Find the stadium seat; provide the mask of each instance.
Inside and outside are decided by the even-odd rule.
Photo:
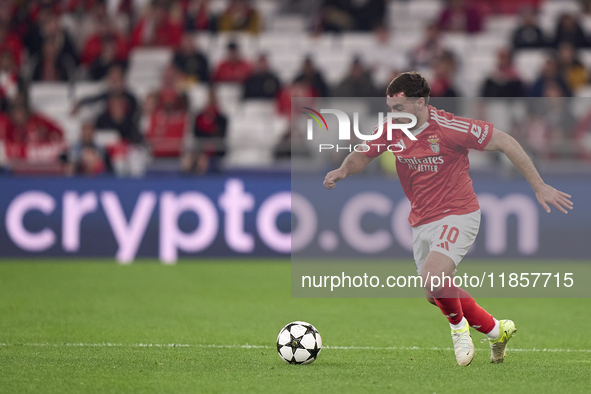
[[[492,52],[493,56],[497,50],[501,48],[507,48],[511,46],[510,41],[510,34],[504,34],[500,32],[488,32],[488,31],[472,35],[468,43],[470,56],[480,56],[480,54],[486,54]]]
[[[189,108],[194,111],[203,108],[207,102],[208,96],[208,88],[206,84],[198,84],[193,86],[189,89],[187,93],[189,101]]]
[[[194,41],[198,49],[203,52],[206,53],[209,51],[214,40],[214,37],[208,32],[202,32],[200,31],[194,35]]]
[[[135,48],[130,55],[130,62],[127,79],[130,84],[137,85],[147,85],[154,88],[159,85],[162,72],[167,65],[170,64],[173,54],[171,49],[167,48]]]
[[[523,80],[527,82],[533,82],[540,72],[542,68],[547,57],[546,51],[542,50],[530,50],[528,51],[521,51],[516,54],[515,59],[515,64]]]
[[[217,95],[217,99],[220,107],[225,113],[231,116],[237,112],[239,108],[239,102],[242,96],[242,87],[240,84],[226,83],[222,83],[217,85],[216,91]]]
[[[444,47],[453,51],[455,55],[461,56],[466,53],[467,53],[471,37],[466,36],[465,34],[457,33],[445,33],[442,38],[442,43]]]
[[[283,135],[288,129],[290,125],[289,124],[290,122],[288,118],[281,116],[277,115],[273,115],[271,119],[271,125],[273,145],[277,143]]]
[[[442,11],[444,3],[442,1],[432,0],[417,0],[413,1],[407,1],[407,9],[408,15],[410,20],[415,21],[420,21],[424,23],[428,23],[432,21],[437,19]]]
[[[106,86],[104,82],[92,82],[82,81],[76,83],[73,90],[74,92],[74,99],[77,101],[82,99],[86,97],[92,96],[102,93]]]
[[[70,88],[67,83],[51,82],[37,82],[32,84],[31,85],[29,91],[29,97],[32,108],[42,111],[46,110],[57,105],[65,105],[69,104]]]
[[[545,1],[541,2],[540,11],[540,15],[544,15],[546,17],[550,17],[555,20],[560,17],[561,14],[566,13],[570,13],[579,14],[582,12],[580,2],[573,0],[556,0],[554,1]]]
[[[268,57],[269,63],[271,67],[277,74],[280,79],[283,83],[291,83],[301,68],[303,59],[303,53],[293,51],[289,53],[268,52]]]
[[[275,103],[271,100],[257,99],[245,100],[241,105],[243,108],[245,117],[254,119],[258,118],[268,120],[275,112]]]
[[[171,49],[167,48],[136,48],[131,52],[130,59],[130,71],[137,71],[141,70],[147,73],[154,72],[161,72],[166,65],[170,63],[173,53]]]
[[[143,102],[147,95],[153,92],[157,91],[160,86],[159,81],[153,80],[149,83],[145,83],[140,80],[129,80],[127,84],[129,89],[135,96],[139,103]]]
[[[591,101],[591,85],[587,85],[578,90],[576,96],[578,97],[582,97],[589,98],[589,101]]]
[[[272,31],[279,32],[283,32],[300,33],[306,31],[307,25],[307,21],[304,17],[297,15],[276,15],[270,22],[269,27]]]
[[[260,35],[258,43],[258,48],[259,52],[264,52],[270,55],[274,53],[287,53],[295,51],[299,54],[305,52],[306,48],[305,46],[307,41],[306,39],[300,36],[295,36],[292,34],[282,34],[275,32],[265,32]]]
[[[79,140],[81,127],[82,122],[77,118],[71,117],[66,115],[66,116],[57,117],[53,116],[52,119],[56,121],[63,128],[64,134],[64,138],[68,144],[73,144]]]
[[[489,15],[485,21],[485,31],[489,32],[492,34],[496,34],[508,37],[511,33],[518,25],[518,16],[514,16],[506,15],[499,16]]]
[[[327,83],[332,84],[337,84],[342,81],[350,67],[354,55],[345,51],[337,50],[326,51],[315,53],[315,62],[319,68],[323,70]]]
[[[272,163],[272,153],[274,144],[272,123],[270,119],[261,120],[261,117],[249,117],[244,115],[235,116],[230,123],[227,140],[229,148],[225,163],[228,167],[252,168],[270,166]]]
[[[305,46],[305,52],[313,55],[317,55],[326,51],[338,50],[337,41],[338,43],[338,38],[333,34],[324,34],[319,36],[304,36],[302,39]]]
[[[591,50],[587,49],[583,49],[579,51],[579,53],[580,59],[584,66],[588,69],[591,67]]]
[[[120,135],[117,130],[97,130],[94,135],[94,143],[101,147],[105,147],[116,144],[121,141]]]
[[[375,46],[375,35],[371,33],[349,33],[342,36],[340,40],[340,45],[343,50],[350,53],[359,53],[363,52],[368,48]]]
[[[272,20],[276,17],[279,5],[277,1],[269,0],[257,0],[255,6],[259,13],[263,24],[263,29],[271,29]]]

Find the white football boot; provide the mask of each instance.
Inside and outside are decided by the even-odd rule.
[[[454,350],[456,358],[458,365],[463,366],[468,366],[474,358],[475,350],[470,332],[470,327],[466,320],[464,319],[465,324],[464,328],[457,330],[452,329],[451,334],[454,346]]]

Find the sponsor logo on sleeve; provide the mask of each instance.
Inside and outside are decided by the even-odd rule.
[[[478,140],[478,143],[480,144],[484,143],[483,142],[486,138],[488,134],[489,130],[489,126],[490,125],[486,124],[483,132],[481,136]]]

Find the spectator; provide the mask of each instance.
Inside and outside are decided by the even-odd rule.
[[[152,2],[152,6],[148,11],[145,16],[138,21],[131,33],[130,43],[132,47],[141,46],[162,46],[175,48],[180,44],[182,37],[183,29],[180,23],[171,17],[167,3],[163,1],[156,0]]]
[[[53,16],[53,11],[50,6],[38,7],[37,12],[35,12],[34,7],[26,10],[27,17],[26,18],[26,30],[23,39],[23,43],[30,56],[40,52],[44,38],[43,27],[48,20]]]
[[[235,31],[239,31],[254,34],[259,34],[261,27],[261,20],[258,12],[251,4],[248,0],[231,0],[230,3],[224,12],[219,18],[218,23],[218,29],[220,32]]]
[[[380,27],[385,27],[385,16],[387,15],[386,2],[385,0],[367,0],[363,1],[351,1],[352,9],[352,14],[355,20],[355,29],[363,31],[372,31]]]
[[[215,82],[237,82],[241,83],[245,81],[249,78],[251,71],[251,67],[248,61],[247,61],[241,57],[237,44],[233,42],[230,42],[227,47],[228,53],[227,57],[217,66],[213,79]]]
[[[558,49],[558,67],[566,82],[569,88],[574,93],[589,82],[589,73],[580,60],[576,51],[572,44],[566,41],[561,43]]]
[[[89,36],[84,45],[81,57],[81,62],[87,67],[89,67],[104,54],[104,46],[109,45],[114,46],[114,56],[113,61],[122,62],[126,62],[128,58],[128,46],[125,37],[114,29],[107,20],[96,24],[96,29],[95,33]]]
[[[24,88],[22,80],[19,76],[17,70],[14,60],[13,55],[11,51],[6,50],[6,51],[0,53],[0,112],[4,112],[8,111],[9,105],[17,96],[19,91]]]
[[[98,118],[96,122],[96,128],[99,130],[116,130],[121,138],[125,143],[138,144],[142,142],[143,138],[139,131],[137,123],[137,119],[129,104],[128,98],[123,94],[112,94],[108,97],[106,109]]]
[[[113,37],[104,37],[101,43],[101,54],[92,63],[88,72],[90,79],[95,81],[102,80],[107,75],[109,70],[113,67],[118,66],[124,69],[127,68],[127,60],[121,58],[118,53],[118,45],[116,41]]]
[[[332,0],[325,0],[322,5],[320,10],[318,30],[326,32],[341,32],[355,29],[356,22],[353,13],[352,6],[350,1]]]
[[[579,118],[577,119],[577,123],[573,131],[573,141],[575,148],[578,159],[584,160],[588,162],[591,161],[591,111],[589,111],[589,107],[587,107],[587,112]]]
[[[589,43],[577,18],[577,17],[571,14],[563,14],[559,19],[557,25],[553,44],[556,49],[564,42],[567,42],[571,44],[576,48],[584,48],[589,46]]]
[[[574,135],[574,129],[576,125],[576,119],[570,111],[571,107],[569,99],[564,97],[563,89],[555,80],[548,80],[544,85],[543,95],[546,99],[537,101],[535,105],[530,109],[530,116],[525,125],[521,130],[525,135],[529,150],[537,157],[542,159],[549,160],[572,157],[574,152],[570,143]]]
[[[107,89],[102,93],[95,96],[88,97],[83,99],[76,104],[73,109],[73,113],[76,113],[83,106],[97,104],[102,104],[105,106],[111,96],[124,96],[126,100],[126,106],[131,113],[137,118],[138,110],[137,102],[133,94],[126,88],[123,68],[119,66],[114,66],[109,69],[107,76]]]
[[[209,4],[209,0],[190,0],[187,5],[185,15],[185,27],[187,31],[193,32],[197,31],[216,30],[216,22],[215,18],[211,13]]]
[[[128,19],[121,11],[121,7],[127,0],[119,1],[119,8],[114,10],[116,12],[108,12],[107,8],[107,4],[111,0],[72,0],[69,5],[69,13],[65,19],[70,22],[71,30],[75,28],[75,38],[79,46],[82,48],[94,37],[103,35],[105,24],[110,35],[122,34],[119,32],[128,31]],[[100,50],[95,50],[95,58],[100,52]],[[91,62],[87,60],[84,63],[88,65]]]
[[[54,40],[46,40],[43,44],[43,50],[41,55],[38,55],[36,59],[32,77],[33,81],[68,81],[74,74],[76,65],[72,58],[63,53],[60,53],[59,49]]]
[[[105,150],[94,142],[95,128],[93,122],[86,122],[82,125],[81,132],[81,136],[80,141],[72,145],[68,151],[61,159],[67,163],[65,171],[67,175],[81,175],[94,176],[112,172],[109,156]]]
[[[453,52],[445,51],[433,62],[432,73],[432,80],[429,82],[431,90],[430,94],[431,98],[429,103],[437,108],[441,108],[448,112],[456,113],[458,108],[458,100],[449,100],[446,98],[460,96],[457,90],[454,86],[454,80],[457,64]]]
[[[281,85],[279,79],[275,73],[270,69],[266,54],[261,54],[255,64],[253,73],[245,83],[243,97],[246,99],[273,99],[277,94]]]
[[[382,24],[375,26],[374,33],[375,39],[378,45],[381,46],[386,46],[390,44],[391,36],[391,34],[389,30]]]
[[[426,69],[431,67],[434,60],[441,55],[444,50],[441,40],[442,35],[436,23],[430,23],[425,30],[425,37],[419,45],[410,52],[410,64],[413,69]]]
[[[10,24],[10,30],[15,34],[20,37],[24,37],[27,33],[31,21],[29,16],[30,6],[29,2],[24,1],[12,0],[13,8],[5,9],[5,11],[1,13],[0,18],[5,22]]]
[[[9,160],[25,160],[31,162],[57,162],[60,154],[64,150],[63,132],[61,128],[50,119],[40,114],[31,111],[21,95],[11,104],[9,115],[0,115],[0,141],[4,141],[6,154]]]
[[[474,33],[482,31],[483,19],[481,11],[474,6],[467,4],[465,0],[448,0],[447,6],[443,11],[439,18],[438,25],[440,30],[444,31]]]
[[[183,145],[188,114],[187,109],[187,99],[185,95],[180,95],[174,89],[168,88],[164,88],[158,96],[157,108],[151,113],[146,134],[146,138],[152,149],[152,155],[155,157],[179,157]]]
[[[165,107],[166,102],[170,100],[171,95],[177,104],[183,101],[182,95],[185,87],[183,82],[182,73],[172,66],[168,66],[162,71],[160,88],[156,93],[156,101],[153,109],[161,109]]]
[[[318,97],[318,93],[316,89],[306,82],[302,80],[300,81],[295,81],[294,83],[285,85],[279,92],[276,99],[277,111],[279,115],[291,118],[291,101],[292,97]]]
[[[307,56],[304,60],[301,72],[295,77],[295,82],[303,82],[311,87],[315,90],[314,97],[328,97],[329,93],[329,90],[323,75],[320,70],[316,68],[310,56]]]
[[[563,97],[570,97],[572,94],[566,82],[560,73],[557,61],[554,57],[549,57],[546,61],[539,76],[531,88],[528,96],[533,97],[543,97],[547,84],[551,83],[556,85],[562,92]]]
[[[10,51],[16,65],[18,69],[22,64],[23,45],[20,40],[19,37],[11,33],[7,24],[0,21],[0,52]]]
[[[182,160],[181,167],[184,172],[195,172],[198,174],[203,174],[207,172],[218,172],[220,169],[220,163],[224,156],[226,151],[226,143],[227,117],[220,111],[213,87],[209,91],[208,102],[204,109],[196,116],[193,127],[193,135],[195,139],[197,149],[194,153],[188,152]]]
[[[363,64],[359,58],[354,58],[349,73],[333,91],[333,96],[338,97],[374,97],[378,95],[377,90],[372,80],[370,72],[364,68]]]
[[[8,25],[10,31],[14,33],[19,31],[15,28],[19,21],[13,21],[19,12],[19,4],[16,4],[15,0],[4,0],[2,3],[2,7],[0,7],[0,22]]]
[[[453,81],[456,68],[456,63],[454,55],[450,51],[446,51],[435,60],[433,68],[433,79],[430,83],[431,91],[431,97],[456,97],[459,95],[453,85]]]
[[[501,49],[497,51],[497,60],[496,69],[486,79],[482,87],[481,92],[482,97],[523,97],[524,93],[524,86],[513,63],[513,57],[511,51],[507,49]]]
[[[531,8],[525,8],[522,12],[519,26],[514,31],[512,34],[512,44],[514,49],[544,48],[548,46],[548,41],[538,24],[537,15],[535,10]]]
[[[45,12],[41,15],[44,15],[43,19],[40,19],[38,25],[32,27],[29,35],[27,39],[27,47],[30,56],[39,58],[43,56],[46,48],[45,42],[52,41],[57,50],[60,59],[67,59],[77,65],[78,63],[78,54],[73,41],[69,34],[60,26],[59,16],[52,13],[46,14]]]
[[[480,2],[480,5],[486,7],[486,14],[505,15],[513,15],[517,14],[525,8],[535,10],[539,9],[544,0],[497,0],[493,1]]]
[[[181,44],[174,56],[173,61],[174,66],[187,77],[196,82],[199,81],[205,82],[209,80],[209,66],[208,61],[205,55],[197,49],[195,41],[192,35],[184,34]]]

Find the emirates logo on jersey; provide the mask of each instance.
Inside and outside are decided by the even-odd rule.
[[[432,151],[436,154],[438,154],[440,150],[439,141],[439,139],[437,135],[432,135],[426,140],[430,143],[430,147]]]

